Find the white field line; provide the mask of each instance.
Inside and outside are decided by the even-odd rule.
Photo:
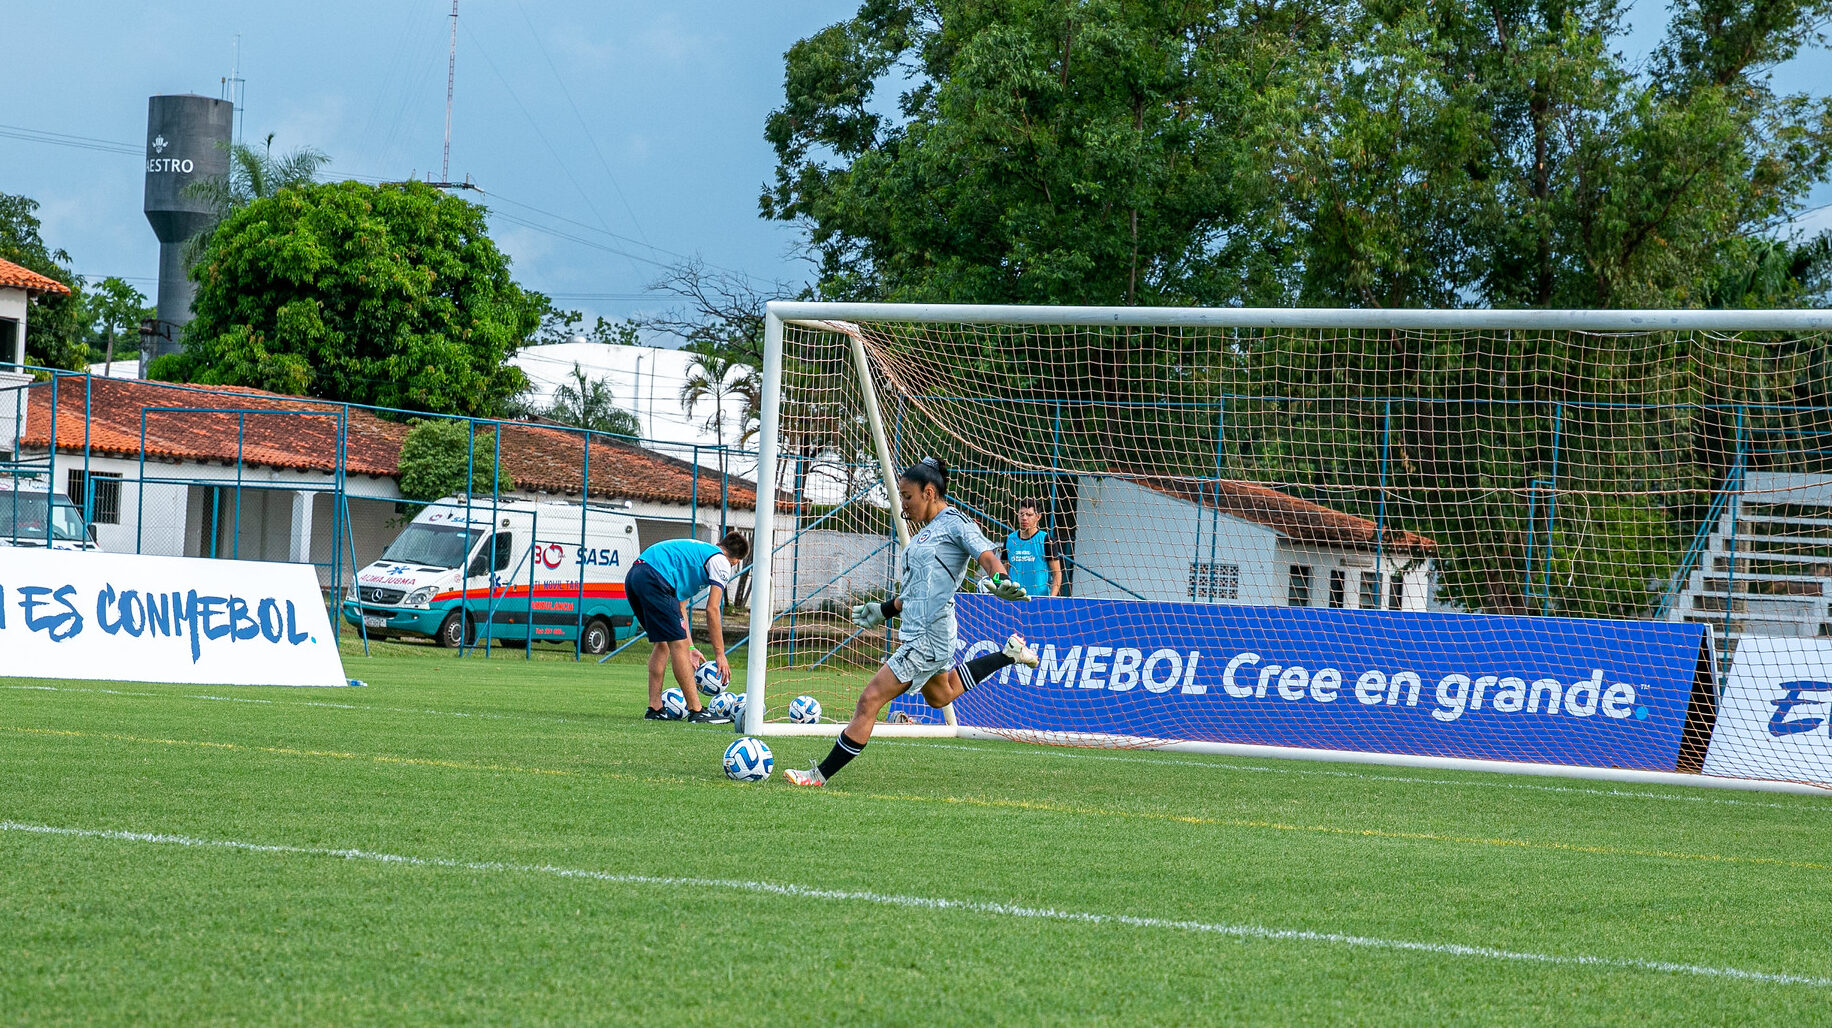
[[[933,742],[910,739],[885,739],[879,743],[908,746],[1067,759],[1195,767],[1231,771],[1328,777],[1408,784],[1485,788],[1585,795],[1614,798],[1650,799],[1807,812],[1832,812],[1832,805],[1780,803],[1686,794],[1567,786],[1552,786],[1510,781],[1492,781],[1476,778],[1455,780],[1332,770],[1251,765],[1156,756],[1096,753],[1029,745],[1006,749],[962,743]],[[571,724],[590,723],[556,716],[388,707],[315,701],[291,701],[196,694],[151,693],[68,687],[5,685],[2,689],[99,694],[138,697],[187,699],[468,718]],[[683,730],[732,735],[730,729],[681,726]]]
[[[760,881],[636,875],[552,866],[409,856],[353,849],[338,849],[206,839],[171,834],[62,827],[0,820],[0,831],[42,835],[219,849],[253,853],[315,856],[375,863],[490,873],[532,874],[615,884],[722,890],[782,897],[968,913],[1000,918],[1038,920],[1084,925],[1112,925],[1217,935],[1240,939],[1308,943],[1497,961],[1662,973],[1780,985],[1832,988],[1832,978],[1643,959],[1543,953],[1458,944],[1414,941],[1305,930],[1063,910],[992,902],[829,889]]]
[[[208,701],[350,710],[496,720],[511,720],[544,723],[585,724],[589,722],[552,715],[535,715],[469,711],[452,711],[418,708],[400,708],[319,701],[292,701],[197,694],[130,692],[106,689],[25,685],[4,685],[0,689],[96,694],[150,698],[179,698]]]

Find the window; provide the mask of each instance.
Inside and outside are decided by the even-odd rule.
[[[1240,569],[1238,564],[1224,563],[1192,562],[1190,566],[1189,585],[1189,598],[1193,600],[1233,600],[1239,598]]]
[[[90,524],[119,524],[121,509],[121,475],[113,473],[90,472],[87,479],[94,488],[93,506],[90,512]],[[80,469],[71,469],[68,474],[66,495],[80,511],[85,505],[84,472]]]
[[[1393,573],[1389,575],[1388,594],[1388,608],[1394,610],[1398,610],[1402,608],[1404,593],[1404,575],[1400,573]]]
[[[1312,567],[1292,564],[1289,569],[1288,596],[1288,606],[1299,607],[1310,607]]]
[[[481,548],[473,559],[468,570],[470,578],[509,570],[514,554],[513,532],[498,532]]]
[[[1364,571],[1360,573],[1358,596],[1358,608],[1363,609],[1379,609],[1380,603],[1380,586],[1378,573],[1373,571]]]
[[[1331,569],[1329,578],[1328,607],[1333,608],[1344,608],[1346,601],[1346,571],[1339,568]]]

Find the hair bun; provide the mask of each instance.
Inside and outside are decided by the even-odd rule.
[[[928,467],[945,476],[947,473],[947,468],[941,460],[932,456],[926,456],[921,459],[919,463],[924,466]]]

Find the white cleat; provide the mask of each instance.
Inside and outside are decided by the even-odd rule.
[[[821,774],[817,765],[806,770],[792,769],[784,769],[783,776],[789,783],[800,786],[824,786],[826,780]]]
[[[1014,663],[1030,667],[1037,667],[1041,661],[1035,649],[1029,646],[1021,635],[1013,633],[1008,639],[1002,650],[1002,654],[1012,659]]]

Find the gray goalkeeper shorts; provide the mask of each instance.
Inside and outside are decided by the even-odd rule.
[[[887,661],[887,666],[899,682],[905,685],[905,694],[919,692],[923,685],[939,674],[953,668],[956,643],[955,637],[924,636],[913,640],[904,641]]]

